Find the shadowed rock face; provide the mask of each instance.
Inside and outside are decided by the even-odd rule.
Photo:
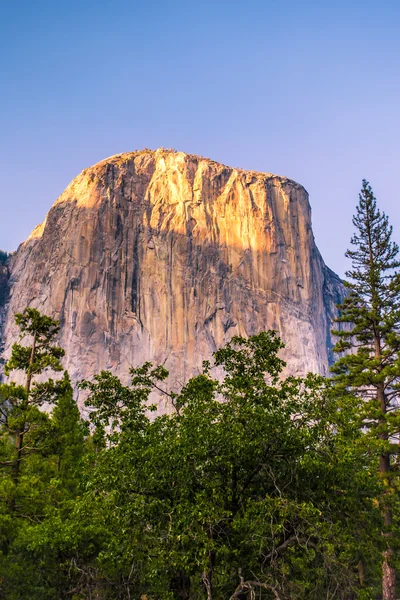
[[[4,262],[0,260],[0,367],[2,364],[2,360],[1,353],[3,349],[3,344],[4,340],[3,331],[6,315],[6,306],[8,298],[9,287],[8,284],[9,276],[9,272],[7,262],[9,261],[4,261]]]
[[[9,302],[3,337],[7,354],[16,335],[12,314],[30,305],[62,321],[61,342],[66,351],[66,365],[74,381],[92,375],[102,369],[109,369],[126,379],[129,367],[147,360],[165,364],[170,371],[172,381],[183,382],[199,368],[203,360],[235,334],[247,336],[269,328],[278,330],[287,347],[282,353],[291,374],[305,374],[308,370],[327,374],[330,357],[330,320],[343,293],[341,281],[324,264],[313,239],[308,196],[303,187],[288,179],[265,173],[248,172],[228,167],[203,158],[165,150],[128,153],[114,156],[82,172],[56,201],[45,220],[20,247],[10,261]]]

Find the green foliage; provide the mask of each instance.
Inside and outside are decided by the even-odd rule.
[[[5,265],[8,259],[8,253],[1,250],[0,251],[0,265]]]
[[[15,370],[22,371],[25,375],[25,383],[23,387],[14,383],[0,385],[0,412],[2,416],[2,430],[4,441],[3,448],[9,450],[3,464],[10,473],[10,481],[8,499],[9,508],[13,512],[17,510],[18,496],[21,491],[21,467],[27,455],[33,454],[41,451],[47,444],[45,432],[49,428],[48,417],[37,408],[45,402],[52,402],[57,395],[61,384],[50,379],[45,382],[36,383],[33,378],[50,368],[56,371],[62,370],[60,359],[64,354],[64,350],[54,345],[54,339],[59,330],[58,323],[46,316],[42,316],[36,309],[27,308],[25,312],[15,315],[15,320],[21,331],[20,339],[30,338],[30,347],[15,342],[12,348],[11,356],[5,366],[4,372],[8,375]],[[25,497],[23,487],[21,497]]]
[[[332,332],[339,338],[334,350],[341,354],[332,369],[334,375],[337,394],[351,394],[358,399],[358,413],[359,427],[364,431],[363,440],[366,451],[377,458],[384,491],[375,500],[380,505],[384,519],[382,544],[384,569],[390,564],[390,573],[383,577],[383,598],[389,600],[396,598],[395,590],[389,591],[389,587],[396,587],[394,566],[399,562],[399,525],[398,510],[400,482],[398,477],[399,467],[399,453],[400,413],[398,409],[400,389],[400,276],[398,255],[399,247],[391,240],[392,232],[387,216],[378,209],[372,189],[364,179],[353,223],[357,231],[351,240],[353,249],[347,251],[346,256],[352,260],[352,269],[345,274],[350,279],[346,283],[349,293],[340,307],[341,313],[337,321],[345,327]]]
[[[84,453],[84,445],[85,437],[88,433],[87,425],[80,418],[79,409],[73,397],[73,391],[68,374],[65,372],[60,388],[55,406],[52,412],[52,419],[51,417],[53,442],[54,446],[53,452],[57,459],[57,471],[58,477],[65,491],[69,491],[72,497],[74,497],[79,479],[76,471],[82,460]]]
[[[353,353],[342,355],[335,364],[332,370],[336,375],[336,381],[346,387],[350,386],[356,391],[361,391],[362,396],[374,396],[378,386],[383,383],[391,393],[387,401],[394,403],[397,395],[400,373],[400,277],[397,245],[391,241],[392,229],[389,225],[387,216],[379,210],[369,184],[364,179],[356,216],[352,219],[357,232],[350,241],[356,249],[347,251],[346,256],[351,259],[353,268],[345,274],[350,279],[345,284],[350,292],[340,307],[342,313],[336,322],[347,326],[332,332],[339,338],[334,350],[339,353],[352,349]]]
[[[385,214],[381,213],[368,183],[364,180],[357,212],[353,222],[357,230],[351,241],[355,249],[347,251],[346,256],[352,260],[352,269],[345,274],[350,279],[346,283],[349,293],[340,307],[341,313],[337,321],[346,327],[333,331],[338,340],[334,350],[341,354],[332,369],[337,391],[344,394],[350,392],[359,397],[359,411],[360,427],[365,427],[365,440],[375,451],[388,458],[396,449],[393,444],[400,431],[400,413],[398,409],[400,386],[400,277],[397,245],[391,241],[392,229]],[[394,471],[397,471],[397,458],[393,462]]]
[[[382,546],[382,515],[377,501],[383,485],[377,474],[376,457],[366,449],[359,426],[357,397],[337,393],[331,382],[313,374],[305,379],[281,377],[284,364],[278,355],[283,343],[271,330],[246,339],[237,337],[215,353],[213,365],[209,363],[176,394],[164,389],[168,374],[165,368],[147,363],[131,371],[131,383],[128,387],[106,370],[80,385],[88,396],[90,427],[81,421],[67,373],[59,380],[20,386],[12,382],[1,386],[0,465],[0,595],[8,600],[44,600],[96,598],[106,600],[146,597],[159,600],[240,598],[257,593],[260,599],[371,599],[379,574],[377,567]],[[19,323],[30,336],[30,355],[14,352],[14,368],[23,367],[27,379],[50,367],[46,353],[52,353],[56,368],[60,348],[53,353],[56,325],[34,314]],[[171,414],[153,416],[150,398],[154,390],[170,398]],[[17,479],[12,472],[21,431],[23,440]],[[44,401],[54,403],[51,414],[38,409]],[[361,558],[365,575],[361,585],[358,571]],[[213,377],[214,367],[223,377]]]
[[[30,347],[14,344],[11,357],[6,366],[7,374],[16,369],[25,373],[25,386],[12,382],[0,385],[0,595],[11,600],[29,598],[38,599],[61,597],[59,562],[61,555],[53,555],[53,562],[46,561],[51,549],[41,550],[46,539],[53,545],[57,539],[55,527],[51,542],[49,534],[52,523],[56,525],[69,510],[68,500],[73,497],[78,485],[78,468],[83,452],[83,434],[85,430],[79,416],[79,412],[72,398],[72,389],[67,375],[60,381],[49,380],[38,383],[33,378],[51,368],[57,371],[62,369],[59,359],[64,355],[64,351],[53,343],[58,330],[58,323],[32,309],[27,309],[25,313],[16,315],[16,321],[21,330],[21,339],[28,336]],[[55,403],[52,417],[38,408],[45,403]]]
[[[27,376],[27,382],[30,385],[31,378],[42,373],[49,368],[55,371],[62,371],[63,369],[60,360],[65,354],[63,349],[55,345],[54,341],[59,331],[59,324],[48,316],[42,315],[35,309],[27,308],[24,313],[17,313],[15,316],[15,322],[19,326],[21,333],[20,337],[23,339],[27,336],[31,338],[31,346],[24,346],[15,342],[12,348],[12,354],[4,369],[6,375],[8,375],[14,370],[21,370],[25,372]]]
[[[380,517],[372,500],[380,484],[374,476],[375,469],[359,444],[360,437],[351,402],[337,401],[327,381],[313,375],[304,381],[293,378],[277,381],[283,365],[276,352],[283,346],[274,332],[266,332],[248,339],[237,338],[215,354],[215,365],[224,368],[225,376],[221,382],[212,378],[209,364],[173,398],[175,413],[150,419],[145,409],[151,389],[160,389],[167,372],[147,364],[131,371],[132,385],[126,388],[111,374],[104,372],[93,381],[81,385],[90,392],[88,403],[96,409],[90,415],[96,430],[96,450],[91,461],[85,495],[75,508],[82,524],[102,522],[105,545],[94,561],[79,563],[79,569],[87,574],[99,569],[104,575],[99,596],[113,598],[144,594],[157,598],[201,598],[208,594],[216,598],[230,597],[242,578],[259,582],[262,597],[299,598],[320,598],[335,594],[337,598],[357,597],[357,567],[361,552],[366,558],[368,575],[373,578],[377,555],[371,541],[379,531]]]

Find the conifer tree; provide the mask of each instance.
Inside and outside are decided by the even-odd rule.
[[[60,380],[44,379],[45,370],[62,370],[60,359],[65,352],[54,343],[58,328],[58,323],[32,309],[27,309],[23,315],[17,315],[16,320],[21,329],[21,337],[27,336],[28,346],[16,343],[6,367],[7,373],[18,369],[25,374],[23,386],[13,382],[0,385],[0,597],[12,600],[39,600],[64,598],[64,588],[71,564],[65,565],[65,547],[73,545],[70,534],[68,517],[74,505],[82,476],[81,461],[84,453],[86,429],[73,398],[73,390],[67,372]],[[68,555],[69,560],[73,560],[74,547]],[[47,412],[51,405],[55,406],[52,413]],[[84,543],[91,543],[84,535]],[[35,377],[42,374],[39,382]]]
[[[336,376],[336,385],[344,392],[349,391],[359,397],[360,425],[365,430],[370,449],[375,449],[379,457],[379,467],[384,491],[379,499],[384,523],[382,537],[384,541],[382,575],[382,592],[384,600],[396,600],[396,575],[394,549],[394,521],[396,457],[399,447],[395,442],[400,432],[400,412],[398,408],[400,393],[400,276],[397,244],[392,241],[392,228],[386,215],[379,210],[372,190],[368,182],[363,180],[358,207],[352,222],[357,231],[351,239],[352,249],[345,253],[352,262],[352,269],[346,272],[348,295],[340,306],[341,312],[336,322],[345,326],[332,332],[339,338],[334,350],[341,355],[332,369]]]
[[[54,453],[57,457],[57,467],[58,475],[65,489],[72,493],[75,491],[77,483],[76,470],[83,455],[84,451],[84,441],[86,430],[85,424],[81,419],[79,409],[73,397],[73,390],[69,376],[65,371],[63,380],[60,382],[58,396],[52,415],[51,421],[54,429],[55,445]]]
[[[28,446],[24,442],[25,435],[29,432],[31,439],[38,427],[48,422],[48,418],[38,410],[41,405],[52,402],[58,393],[58,384],[51,379],[47,381],[38,383],[34,381],[35,377],[50,369],[54,371],[62,371],[60,360],[64,355],[64,350],[55,344],[55,338],[59,331],[58,323],[49,317],[40,314],[38,310],[28,307],[24,312],[15,314],[15,322],[21,328],[20,341],[27,337],[30,341],[28,346],[16,342],[12,348],[11,356],[5,366],[4,373],[8,375],[15,370],[22,371],[25,375],[25,381],[23,386],[14,384],[1,384],[0,389],[0,403],[3,425],[8,435],[13,441],[14,447],[9,460],[1,462],[3,466],[10,467],[14,489],[10,499],[10,507],[13,512],[15,508],[15,491],[19,482],[21,464],[26,454],[32,451],[32,444]]]

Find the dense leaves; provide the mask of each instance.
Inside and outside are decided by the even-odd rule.
[[[327,381],[319,378],[277,380],[283,365],[276,352],[283,346],[273,331],[247,339],[237,338],[215,354],[215,365],[224,369],[224,380],[213,379],[211,366],[206,364],[203,373],[189,381],[179,395],[173,397],[175,412],[151,419],[146,410],[146,402],[153,387],[160,389],[167,373],[148,364],[132,371],[132,386],[126,387],[105,371],[93,383],[85,382],[82,386],[91,392],[87,403],[96,407],[91,415],[97,441],[83,504],[77,506],[83,523],[97,514],[106,542],[97,560],[78,566],[88,574],[100,568],[109,583],[92,581],[101,597],[120,598],[143,594],[160,598],[231,597],[243,577],[243,584],[257,586],[263,597],[293,598],[330,596],[340,598],[356,597],[359,586],[358,565],[361,553],[367,557],[367,570],[374,575],[375,552],[369,540],[379,531],[379,514],[372,501],[379,483],[359,441],[360,436],[350,404],[339,407]]]
[[[10,383],[3,386],[1,437],[2,475],[0,491],[0,594],[9,600],[35,599],[96,599],[108,600],[144,597],[158,599],[215,599],[255,597],[267,599],[374,598],[379,573],[382,515],[377,501],[383,485],[377,474],[376,455],[365,446],[359,424],[357,398],[337,393],[331,382],[313,374],[305,379],[282,377],[281,340],[271,330],[246,339],[236,337],[215,353],[213,363],[205,363],[202,372],[176,393],[168,392],[166,368],[147,363],[131,371],[131,384],[127,386],[106,370],[81,385],[89,412],[89,426],[81,421],[67,373],[57,381],[38,383],[32,380],[30,389]],[[7,462],[14,455],[17,426],[9,426],[24,409],[24,446],[17,483],[12,478]],[[153,392],[168,398],[171,414],[154,415]],[[49,412],[39,411],[35,398],[41,403],[46,394],[55,407]],[[38,335],[39,352],[52,352],[53,345]],[[26,374],[35,362],[35,356],[23,365]],[[49,324],[48,333],[56,330]]]

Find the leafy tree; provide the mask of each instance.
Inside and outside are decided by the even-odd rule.
[[[242,597],[249,591],[265,598],[369,598],[367,587],[360,589],[357,566],[361,552],[366,557],[365,570],[372,580],[377,559],[374,541],[379,532],[377,510],[372,501],[380,487],[363,446],[351,399],[340,399],[340,405],[325,379],[311,376],[305,381],[293,378],[279,381],[283,363],[276,354],[283,345],[273,331],[245,339],[237,337],[215,354],[215,364],[226,372],[221,382],[213,378],[207,363],[202,374],[190,380],[180,393],[172,396],[175,413],[150,419],[146,411],[151,390],[161,388],[167,374],[164,368],[148,365],[132,370],[132,385],[127,387],[107,371],[82,385],[88,391],[97,446],[87,477],[87,491],[75,508],[81,524],[88,526],[94,513],[104,544],[99,555],[78,562],[78,573],[85,573],[84,586],[92,574],[100,571],[104,578],[92,577],[92,593],[105,598],[126,598],[131,594],[173,599]]]
[[[400,280],[398,253],[399,247],[391,240],[392,230],[386,215],[379,210],[370,185],[364,179],[353,223],[357,231],[351,240],[353,249],[347,251],[346,256],[352,260],[352,269],[346,273],[348,294],[340,308],[341,314],[337,322],[346,326],[333,332],[339,338],[335,348],[336,352],[342,353],[332,369],[336,376],[337,388],[344,392],[349,391],[360,397],[359,411],[361,427],[366,431],[365,438],[370,450],[374,450],[379,456],[379,467],[385,492],[378,498],[384,518],[383,541],[382,591],[384,600],[396,600],[395,540],[394,534],[398,521],[395,509],[398,503],[398,444],[394,443],[400,432],[400,413],[398,409],[400,386]]]
[[[8,254],[8,253],[1,250],[0,251],[0,265],[2,265],[6,263],[9,255]]]
[[[214,365],[224,376],[217,380],[209,363],[177,393],[163,392],[168,372],[149,363],[131,371],[131,385],[125,386],[111,373],[103,372],[81,386],[89,393],[91,435],[80,418],[67,373],[60,381],[37,382],[35,375],[47,365],[57,367],[61,349],[46,357],[54,346],[31,334],[30,354],[14,348],[11,365],[24,364],[25,386],[8,383],[2,390],[0,437],[0,458],[4,458],[0,495],[0,595],[8,600],[85,599],[114,600],[144,596],[160,600],[238,598],[280,599],[333,597],[345,600],[372,598],[380,549],[380,510],[375,499],[381,496],[382,483],[377,474],[374,455],[365,444],[358,417],[359,403],[349,394],[339,395],[328,380],[315,376],[281,379],[283,364],[278,355],[282,343],[274,332],[263,332],[246,340],[238,336],[214,354]],[[149,400],[154,389],[169,396],[173,410],[171,415],[152,416]],[[25,424],[17,484],[11,473],[18,430],[11,419]],[[55,404],[51,414],[38,410],[43,401]]]

